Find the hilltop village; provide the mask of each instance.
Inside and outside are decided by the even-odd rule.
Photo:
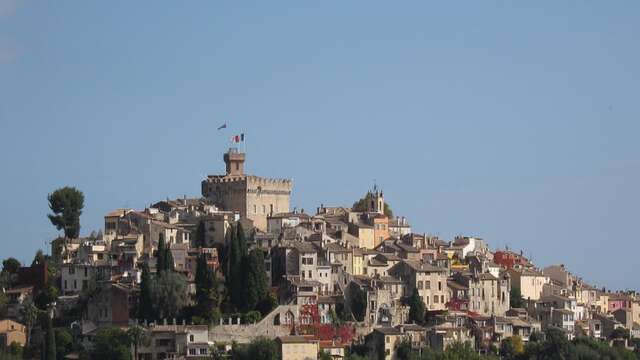
[[[244,172],[245,154],[232,147],[224,156],[225,174],[208,176],[201,183],[201,197],[160,200],[143,209],[115,209],[104,216],[104,229],[87,237],[61,236],[51,242],[51,257],[38,252],[32,264],[19,264],[14,258],[3,261],[0,318],[0,347],[8,356],[49,359],[365,359],[406,359],[437,358],[448,351],[459,354],[448,358],[494,357],[518,358],[537,346],[538,353],[561,341],[572,346],[605,346],[618,354],[632,354],[640,334],[640,296],[634,292],[614,292],[592,286],[561,264],[540,268],[518,251],[494,249],[482,238],[467,235],[444,240],[413,229],[409,219],[394,214],[382,190],[376,187],[344,206],[318,206],[314,213],[291,208],[292,181],[248,175]]]

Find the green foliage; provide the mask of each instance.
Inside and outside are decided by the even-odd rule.
[[[33,303],[31,299],[26,299],[23,303],[20,309],[20,318],[22,323],[26,326],[27,332],[27,345],[29,345],[31,340],[31,332],[41,312]]]
[[[128,338],[129,343],[131,343],[134,347],[134,359],[138,359],[138,349],[141,344],[146,340],[148,340],[145,333],[144,329],[141,327],[136,325],[129,328],[126,333]]]
[[[10,274],[16,274],[18,270],[21,266],[21,263],[16,259],[12,257],[11,257],[4,260],[3,259],[2,266],[2,272]]]
[[[93,349],[90,353],[90,358],[94,360],[131,360],[130,340],[126,332],[116,327],[108,327],[97,331],[94,341],[94,345]]]
[[[6,317],[7,312],[8,308],[8,298],[4,292],[0,292],[0,318],[2,318]]]
[[[56,360],[56,354],[57,356],[56,347],[56,342],[55,333],[53,329],[52,322],[52,318],[46,314],[46,326],[45,347],[45,351],[44,360]]]
[[[175,271],[175,266],[173,256],[170,249],[170,246],[166,244],[164,238],[159,239],[158,247],[156,253],[156,260],[157,258],[156,267],[156,272],[159,273],[165,271]]]
[[[419,295],[417,288],[414,288],[413,292],[409,300],[410,305],[409,316],[409,320],[417,324],[423,324],[425,319],[425,305],[420,296]]]
[[[152,290],[152,281],[148,266],[145,263],[142,268],[142,271],[140,287],[140,292],[138,306],[138,318],[143,320],[150,321],[154,320],[156,316],[154,312],[154,308]]]
[[[258,249],[254,249],[247,255],[243,257],[242,276],[242,287],[244,294],[240,303],[236,303],[236,306],[241,310],[246,311],[256,309],[257,305],[265,299],[268,295],[268,281],[265,270],[264,263],[264,256],[262,251]]]
[[[73,338],[71,334],[67,329],[62,328],[58,328],[54,330],[55,337],[56,359],[62,359],[69,353],[73,351]]]
[[[248,345],[240,345],[234,344],[231,356],[233,360],[278,360],[278,348],[275,341],[265,338],[257,338]]]
[[[610,335],[610,339],[628,339],[630,338],[630,334],[629,330],[623,327],[619,327],[614,329]]]
[[[320,351],[318,354],[318,360],[333,360],[332,356],[328,353],[324,351]]]
[[[368,205],[370,202],[374,200],[374,193],[368,192],[364,197],[355,202],[352,206],[352,211],[359,212],[363,212],[367,211]],[[388,218],[393,218],[393,212],[391,208],[387,202],[385,202],[384,207],[384,213]]]
[[[57,300],[59,292],[57,288],[53,286],[48,286],[48,287],[39,292],[34,299],[34,304],[41,310],[46,310],[51,304]]]
[[[187,304],[188,300],[187,296],[187,280],[183,275],[176,272],[165,271],[158,274],[152,283],[151,291],[153,302],[155,309],[154,313],[161,319],[169,319],[176,318]]]
[[[521,293],[520,289],[516,287],[512,287],[510,291],[510,307],[513,308],[523,308],[525,304],[525,301],[522,296]]]
[[[195,279],[196,290],[195,299],[195,311],[194,315],[206,320],[208,323],[214,320],[215,313],[219,311],[220,295],[218,289],[218,283],[215,274],[208,266],[206,256],[202,253],[197,260]]]
[[[205,222],[202,220],[200,220],[196,229],[195,238],[195,246],[198,247],[206,247],[206,233]]]
[[[261,312],[253,310],[243,314],[242,318],[242,322],[246,324],[253,324],[259,322],[262,318]]]
[[[80,229],[80,218],[84,204],[84,196],[82,192],[73,187],[65,187],[56,190],[52,193],[48,195],[49,206],[53,214],[49,214],[48,217],[52,224],[59,230],[63,230],[66,238],[78,238]]]
[[[247,274],[246,266],[251,260],[247,260],[247,246],[243,228],[239,222],[229,228],[227,235],[228,236],[227,243],[228,252],[227,265],[227,270],[225,274],[226,285],[231,303],[236,309],[241,310],[253,309],[261,298],[256,299],[256,297],[246,298],[249,286],[244,283],[249,277],[254,277],[253,281],[261,282],[255,277],[255,273],[252,275]],[[262,291],[260,289],[256,289],[253,293]]]
[[[350,308],[353,315],[357,321],[363,321],[366,313],[367,301],[367,294],[358,286],[352,282],[350,285],[351,298],[350,301]]]
[[[37,250],[31,265],[34,266],[34,265],[38,265],[45,264],[46,262],[46,258],[43,251],[40,249],[38,250]]]

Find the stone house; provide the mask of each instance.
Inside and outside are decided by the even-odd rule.
[[[436,310],[442,310],[446,309],[446,304],[449,300],[449,294],[447,286],[447,281],[449,273],[448,269],[441,268],[426,264],[419,261],[405,260],[398,263],[388,270],[388,274],[402,281],[407,285],[405,294],[408,296],[413,293],[414,288],[418,290],[418,293],[425,303],[426,309],[431,311]]]
[[[301,336],[282,336],[275,339],[278,346],[278,355],[280,359],[303,360],[314,360],[318,359],[319,345],[318,341]]]

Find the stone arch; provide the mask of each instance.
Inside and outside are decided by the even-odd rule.
[[[276,314],[274,318],[273,323],[274,326],[281,325],[281,323],[280,314]]]

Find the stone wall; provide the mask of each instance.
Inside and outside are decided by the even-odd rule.
[[[249,343],[253,340],[260,337],[265,337],[270,339],[274,339],[281,336],[291,335],[292,325],[275,325],[280,322],[275,319],[284,319],[287,313],[293,314],[295,322],[298,318],[298,311],[296,305],[280,305],[257,324],[247,325],[238,325],[239,319],[236,318],[232,319],[233,324],[229,325],[229,319],[225,319],[226,324],[214,326],[209,329],[209,341],[223,343],[229,343],[236,342],[241,344],[245,343]]]

